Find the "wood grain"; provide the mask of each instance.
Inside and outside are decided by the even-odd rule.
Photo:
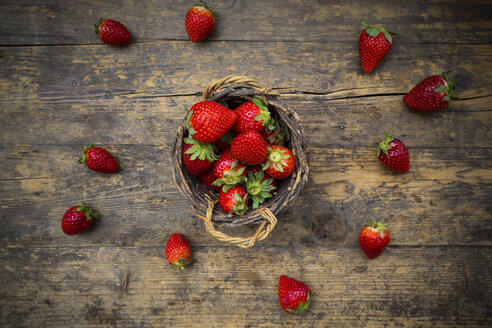
[[[432,44],[419,47],[412,45],[395,45],[388,56],[374,73],[366,74],[362,71],[356,43],[328,45],[318,42],[302,42],[293,47],[292,42],[231,42],[205,43],[198,46],[184,41],[165,41],[153,43],[132,44],[122,49],[102,45],[90,46],[76,46],[0,47],[0,62],[4,73],[0,78],[0,94],[2,101],[13,98],[22,102],[28,100],[57,102],[62,101],[79,102],[117,98],[146,99],[201,94],[210,81],[231,74],[243,74],[256,77],[264,85],[275,88],[284,94],[313,93],[322,95],[329,99],[334,99],[372,95],[405,94],[426,76],[440,73],[449,69],[462,75],[456,87],[463,99],[491,96],[492,76],[484,72],[492,72],[491,45],[468,45]]]
[[[492,135],[491,131],[492,41],[491,3],[479,1],[278,1],[209,1],[219,12],[217,28],[208,41],[197,45],[188,41],[182,20],[191,3],[187,1],[5,1],[0,2],[0,263],[0,327],[491,327],[492,253]],[[283,100],[300,115],[309,144],[312,174],[296,205],[282,213],[273,234],[250,250],[241,250],[212,239],[173,184],[170,155],[171,139],[184,114],[183,106],[194,105],[210,80],[230,74],[246,74],[281,93]],[[402,96],[424,77],[450,69],[461,75],[457,87],[461,97],[440,113],[422,115],[403,106]],[[366,75],[360,68],[357,46],[361,18],[399,33],[389,55],[373,74]],[[311,308],[302,316],[287,316],[278,306],[277,283],[280,273],[305,281],[315,292]],[[410,150],[411,171],[401,176],[388,171],[376,160],[376,147],[384,130],[403,140]],[[392,240],[384,254],[372,262],[359,250],[358,232],[369,218],[388,221]],[[82,199],[102,214],[89,233],[74,236],[63,235],[59,223],[65,210]],[[94,173],[77,163],[83,144],[101,144],[117,157],[122,170],[111,176]],[[91,27],[101,16],[121,20],[135,37],[127,47],[115,48],[101,44]],[[164,246],[170,233],[182,233],[190,241],[196,261],[187,271],[174,270],[165,263]],[[230,235],[251,236],[257,226],[232,229],[219,228]]]
[[[298,0],[246,1],[236,0],[232,1],[207,1],[219,14],[215,31],[208,40],[277,41],[318,41],[328,43],[342,42],[349,43],[356,41],[361,30],[360,20],[364,18],[371,24],[379,24],[398,34],[397,43],[490,43],[492,27],[490,20],[491,4],[481,1],[385,1],[306,1]],[[183,0],[168,2],[154,0],[142,2],[114,0],[76,1],[67,2],[54,0],[47,1],[3,0],[1,10],[3,14],[0,23],[0,44],[101,44],[94,33],[93,25],[102,17],[119,20],[127,26],[136,42],[163,40],[188,40],[184,25],[184,17],[192,2]],[[31,22],[22,25],[17,22]]]
[[[237,248],[225,247],[195,247],[195,264],[187,270],[178,270],[167,265],[162,255],[164,247],[98,247],[12,248],[0,250],[0,260],[7,265],[0,267],[1,278],[0,323],[4,327],[33,326],[46,327],[61,326],[84,327],[93,325],[127,327],[161,326],[170,327],[321,327],[333,326],[350,327],[445,327],[486,326],[492,324],[488,311],[491,305],[492,285],[490,266],[480,259],[491,257],[490,248],[476,247],[396,247],[391,245],[383,256],[369,263],[358,247],[336,248],[262,247],[245,251]],[[281,311],[278,303],[277,288],[279,271],[305,281],[315,293],[311,308],[301,316],[289,316]]]

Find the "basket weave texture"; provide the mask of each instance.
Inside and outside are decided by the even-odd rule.
[[[286,146],[292,151],[296,161],[296,168],[291,176],[280,181],[273,197],[269,199],[254,210],[249,209],[244,215],[227,216],[220,208],[214,208],[218,198],[218,193],[211,190],[202,183],[198,177],[188,173],[183,164],[182,151],[184,145],[183,140],[187,135],[187,129],[186,114],[177,131],[171,152],[174,168],[174,178],[176,186],[185,197],[189,200],[197,215],[205,221],[206,229],[218,239],[234,243],[243,248],[251,247],[258,240],[266,238],[276,224],[275,216],[295,201],[308,178],[309,168],[307,153],[307,144],[300,124],[298,115],[285,104],[281,100],[278,93],[261,86],[256,80],[243,76],[232,75],[221,79],[213,81],[208,85],[203,95],[203,100],[221,101],[238,104],[251,100],[254,96],[262,98],[273,115],[282,121],[290,134],[290,140]],[[255,236],[247,238],[240,238],[230,237],[215,230],[213,223],[219,223],[225,226],[235,227],[247,224],[257,224],[262,223]]]

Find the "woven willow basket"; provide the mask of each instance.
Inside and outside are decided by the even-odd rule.
[[[286,146],[291,149],[296,161],[296,169],[290,177],[279,181],[275,194],[258,208],[254,210],[250,209],[243,215],[228,216],[219,208],[214,208],[218,201],[218,193],[211,190],[202,183],[198,176],[190,175],[184,167],[182,155],[183,141],[187,133],[186,114],[178,128],[173,145],[171,154],[174,166],[174,179],[176,186],[180,191],[191,203],[198,217],[204,220],[206,230],[219,240],[232,243],[243,248],[248,248],[254,245],[256,241],[265,239],[273,229],[277,222],[276,216],[284,209],[295,201],[308,178],[309,166],[307,155],[307,146],[299,120],[298,115],[280,100],[278,93],[272,92],[270,88],[266,88],[260,85],[256,80],[243,76],[230,75],[224,78],[213,81],[208,85],[203,95],[203,100],[224,101],[229,104],[239,104],[252,99],[254,96],[261,97],[268,106],[269,110],[281,120],[290,133],[290,140]],[[215,229],[214,222],[226,226],[235,227],[248,224],[261,224],[253,236],[245,238],[229,236]]]

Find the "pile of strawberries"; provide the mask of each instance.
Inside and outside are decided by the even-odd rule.
[[[270,112],[266,104],[259,97],[253,97],[252,100],[243,103],[233,110],[228,108],[228,104],[224,102],[204,101],[194,104],[190,109],[187,115],[188,136],[184,138],[183,157],[184,166],[190,174],[199,176],[200,180],[210,189],[219,191],[219,203],[222,210],[230,216],[244,214],[250,205],[254,210],[267,199],[272,197],[277,185],[277,181],[289,177],[294,171],[296,164],[292,152],[284,146],[289,137],[289,133],[280,120]]]

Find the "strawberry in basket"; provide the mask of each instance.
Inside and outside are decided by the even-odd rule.
[[[251,100],[239,105],[234,111],[226,107],[225,102],[203,101],[192,106],[187,116],[188,128],[190,137],[184,139],[185,144],[183,148],[183,162],[186,169],[190,174],[198,175],[203,184],[214,190],[219,190],[219,203],[224,212],[230,215],[242,215],[247,211],[250,200],[252,209],[258,208],[261,203],[272,197],[277,185],[277,179],[285,179],[293,173],[296,164],[292,152],[282,145],[289,140],[289,135],[285,127],[278,117],[273,117],[268,108],[257,96]],[[218,149],[222,151],[219,158],[217,154]]]
[[[196,104],[191,107],[187,116],[190,135],[197,141],[204,143],[213,143],[219,141],[233,126],[237,120],[237,115],[235,112],[216,102],[210,101],[203,101]]]

